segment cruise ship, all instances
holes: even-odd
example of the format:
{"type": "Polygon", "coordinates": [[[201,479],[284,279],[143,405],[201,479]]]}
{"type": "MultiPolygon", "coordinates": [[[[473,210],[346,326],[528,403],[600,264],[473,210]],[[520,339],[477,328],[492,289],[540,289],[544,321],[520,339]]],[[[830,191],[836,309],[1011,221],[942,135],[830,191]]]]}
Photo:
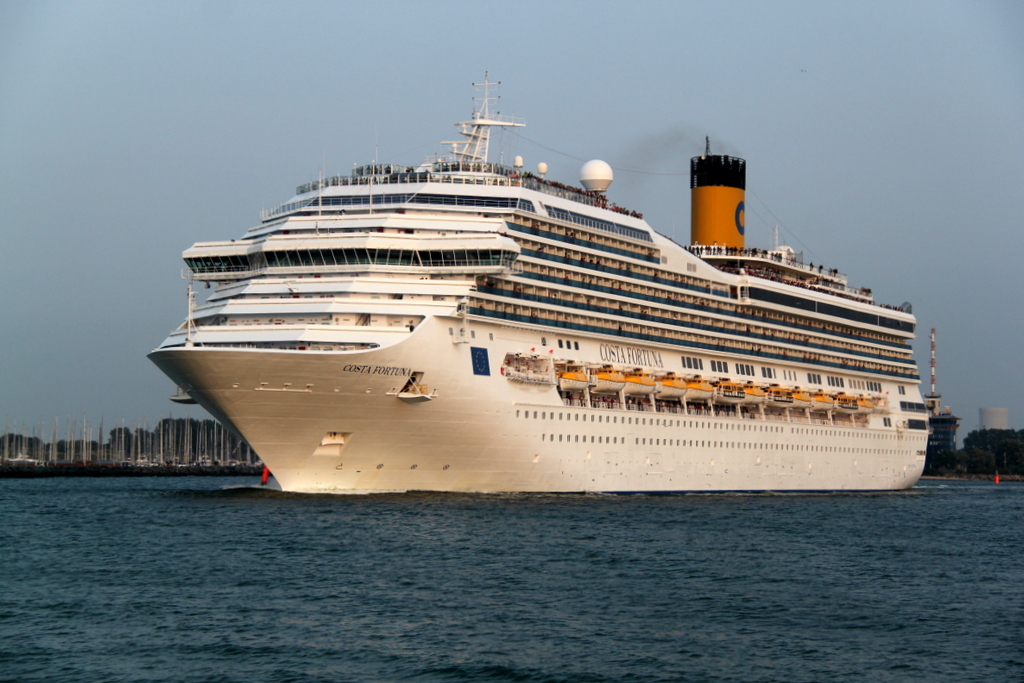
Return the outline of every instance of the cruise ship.
{"type": "Polygon", "coordinates": [[[450,143],[450,154],[414,166],[374,163],[297,187],[295,197],[268,211],[237,240],[197,243],[183,253],[188,283],[188,317],[148,356],[178,387],[177,401],[196,403],[245,438],[286,491],[356,493],[382,491],[563,492],[878,491],[910,488],[922,473],[928,434],[927,417],[910,345],[916,326],[910,307],[881,305],[836,269],[813,265],[789,247],[747,248],[744,238],[745,159],[705,152],[691,159],[691,236],[686,246],[653,230],[639,212],[618,206],[607,196],[613,169],[598,159],[582,166],[579,187],[548,180],[546,164],[529,173],[518,156],[510,166],[488,160],[491,129],[524,126],[520,120],[493,112],[492,85],[486,79],[469,120],[456,124],[461,140],[450,143]],[[207,297],[197,302],[194,284],[205,283],[207,297]]]}

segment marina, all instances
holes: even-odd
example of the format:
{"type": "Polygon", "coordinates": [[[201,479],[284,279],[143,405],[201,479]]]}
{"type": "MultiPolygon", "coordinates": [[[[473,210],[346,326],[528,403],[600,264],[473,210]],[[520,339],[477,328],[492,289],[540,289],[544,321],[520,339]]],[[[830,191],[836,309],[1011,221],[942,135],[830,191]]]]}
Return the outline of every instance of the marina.
{"type": "Polygon", "coordinates": [[[130,466],[144,468],[161,466],[208,467],[231,465],[255,465],[259,462],[252,449],[241,439],[212,419],[168,418],[157,421],[151,430],[148,421],[123,422],[105,432],[103,420],[92,422],[84,417],[80,420],[68,419],[62,423],[59,419],[43,424],[5,424],[0,441],[0,465],[64,467],[103,466],[130,466]]]}

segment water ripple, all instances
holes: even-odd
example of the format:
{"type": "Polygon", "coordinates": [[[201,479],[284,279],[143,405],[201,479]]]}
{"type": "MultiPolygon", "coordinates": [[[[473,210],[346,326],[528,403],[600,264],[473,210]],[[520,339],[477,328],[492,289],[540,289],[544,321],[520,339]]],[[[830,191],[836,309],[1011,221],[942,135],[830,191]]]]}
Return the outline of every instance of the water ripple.
{"type": "Polygon", "coordinates": [[[608,496],[431,494],[297,495],[247,488],[251,481],[184,479],[53,479],[0,481],[0,681],[206,682],[457,681],[601,682],[612,681],[1010,681],[1024,678],[1020,644],[1024,616],[1024,485],[928,482],[911,492],[881,494],[608,496]]]}

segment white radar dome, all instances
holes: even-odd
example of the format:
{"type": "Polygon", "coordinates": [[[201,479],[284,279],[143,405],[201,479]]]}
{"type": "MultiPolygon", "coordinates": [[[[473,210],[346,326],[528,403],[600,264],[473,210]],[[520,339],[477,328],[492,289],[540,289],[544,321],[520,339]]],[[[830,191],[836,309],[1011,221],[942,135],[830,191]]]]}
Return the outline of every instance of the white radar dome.
{"type": "Polygon", "coordinates": [[[537,166],[537,170],[540,175],[543,176],[549,171],[548,166],[545,162],[540,162],[537,166]]]}
{"type": "Polygon", "coordinates": [[[592,191],[603,192],[608,189],[613,180],[613,171],[609,164],[601,160],[592,160],[585,163],[581,169],[580,177],[581,182],[585,189],[592,191]]]}
{"type": "Polygon", "coordinates": [[[521,156],[516,156],[515,155],[513,164],[515,168],[522,168],[524,163],[523,161],[523,157],[521,156]]]}

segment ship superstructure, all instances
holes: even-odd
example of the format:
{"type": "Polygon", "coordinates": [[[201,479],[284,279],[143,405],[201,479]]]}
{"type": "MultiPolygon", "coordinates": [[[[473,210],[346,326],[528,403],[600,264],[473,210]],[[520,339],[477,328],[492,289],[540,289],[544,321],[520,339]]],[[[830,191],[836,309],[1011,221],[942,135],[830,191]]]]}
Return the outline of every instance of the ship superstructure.
{"type": "Polygon", "coordinates": [[[580,189],[525,172],[518,158],[512,167],[486,161],[490,128],[523,123],[489,113],[490,83],[449,158],[413,166],[373,164],[298,187],[294,198],[268,212],[238,240],[198,243],[183,253],[190,280],[209,283],[213,291],[150,356],[187,396],[245,437],[287,491],[593,491],[872,490],[908,488],[918,481],[924,462],[928,425],[910,345],[916,326],[909,307],[881,306],[837,270],[809,264],[789,248],[750,249],[743,243],[744,160],[705,154],[692,161],[693,244],[684,247],[651,229],[639,213],[615,205],[605,195],[613,173],[605,162],[587,162],[580,189]]]}

